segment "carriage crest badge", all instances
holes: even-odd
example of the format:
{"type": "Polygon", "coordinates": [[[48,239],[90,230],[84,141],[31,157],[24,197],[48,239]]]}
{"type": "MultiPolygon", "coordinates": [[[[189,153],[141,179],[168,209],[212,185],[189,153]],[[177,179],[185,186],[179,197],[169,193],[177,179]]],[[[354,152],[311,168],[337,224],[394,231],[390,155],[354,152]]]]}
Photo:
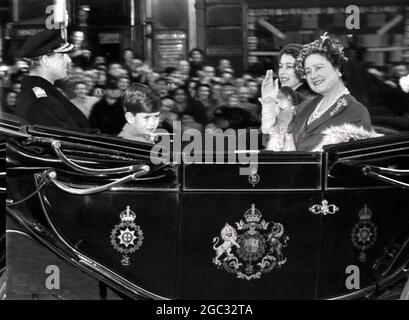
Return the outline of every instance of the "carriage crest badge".
{"type": "Polygon", "coordinates": [[[375,224],[371,221],[372,213],[371,209],[366,205],[363,206],[365,207],[360,210],[358,215],[360,220],[354,226],[351,232],[351,239],[353,246],[357,249],[361,251],[359,257],[360,262],[366,262],[366,250],[372,247],[376,241],[377,237],[377,228],[375,224]]]}
{"type": "Polygon", "coordinates": [[[126,210],[122,211],[120,215],[121,222],[115,226],[112,230],[110,235],[111,243],[115,250],[122,254],[121,264],[125,266],[130,266],[130,258],[128,255],[133,253],[138,250],[142,246],[144,237],[143,238],[143,233],[140,227],[134,223],[136,215],[130,208],[130,206],[127,206],[126,210]]]}
{"type": "Polygon", "coordinates": [[[254,167],[251,171],[249,177],[248,175],[248,180],[250,184],[254,187],[260,182],[260,177],[258,173],[257,174],[257,169],[254,169],[254,167]]]}
{"type": "Polygon", "coordinates": [[[244,213],[244,221],[242,218],[239,222],[235,222],[235,228],[227,222],[220,232],[220,237],[213,237],[213,248],[216,254],[212,261],[218,268],[226,270],[227,272],[236,274],[236,278],[243,279],[248,281],[261,278],[262,274],[267,273],[276,268],[280,268],[286,263],[287,259],[283,254],[283,250],[287,245],[289,238],[285,233],[284,226],[280,223],[271,221],[267,222],[263,219],[260,211],[252,203],[251,208],[244,213]]]}

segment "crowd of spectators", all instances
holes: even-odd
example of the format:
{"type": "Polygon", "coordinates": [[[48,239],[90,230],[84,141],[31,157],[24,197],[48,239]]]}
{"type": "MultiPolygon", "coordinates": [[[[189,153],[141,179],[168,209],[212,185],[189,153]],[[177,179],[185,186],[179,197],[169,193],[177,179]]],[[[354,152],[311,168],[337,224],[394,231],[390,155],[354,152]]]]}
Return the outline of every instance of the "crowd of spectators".
{"type": "MultiPolygon", "coordinates": [[[[56,82],[56,86],[80,109],[89,120],[91,127],[99,129],[101,133],[116,135],[120,132],[125,122],[120,96],[132,83],[141,83],[157,90],[162,100],[161,120],[160,126],[171,132],[173,128],[173,121],[180,120],[183,129],[194,128],[202,132],[207,129],[222,128],[220,129],[259,127],[261,120],[261,107],[258,99],[260,95],[260,85],[265,75],[246,72],[239,74],[235,71],[230,61],[222,58],[216,65],[208,63],[202,50],[197,48],[190,50],[187,60],[179,60],[176,67],[169,67],[159,72],[154,71],[149,61],[143,61],[135,56],[132,49],[123,50],[120,61],[108,61],[104,55],[93,55],[91,50],[84,44],[84,34],[80,31],[72,31],[71,40],[76,49],[71,53],[72,65],[67,78],[56,82]]],[[[17,96],[21,89],[22,78],[29,69],[29,61],[17,58],[12,66],[0,65],[1,99],[3,112],[13,113],[17,96]]],[[[392,67],[389,74],[374,68],[367,70],[386,84],[409,93],[409,71],[407,65],[401,64],[392,67]]]]}
{"type": "MultiPolygon", "coordinates": [[[[162,98],[161,127],[173,131],[173,121],[180,120],[183,129],[194,128],[202,132],[207,128],[246,128],[260,125],[261,109],[258,99],[259,95],[259,88],[263,75],[256,76],[248,73],[237,76],[229,60],[223,59],[215,66],[206,62],[202,49],[193,49],[189,54],[189,60],[178,61],[177,66],[167,68],[161,72],[155,72],[149,62],[136,58],[132,49],[123,50],[120,61],[108,61],[104,55],[93,56],[91,51],[83,46],[83,36],[80,31],[73,31],[71,38],[76,49],[71,53],[72,65],[66,79],[54,83],[84,114],[89,120],[91,127],[99,129],[101,133],[117,135],[125,123],[124,112],[120,98],[122,93],[133,83],[141,83],[155,89],[162,98]]],[[[13,113],[17,96],[21,88],[22,78],[29,68],[29,61],[17,58],[13,66],[0,66],[3,95],[2,111],[13,113]]]]}

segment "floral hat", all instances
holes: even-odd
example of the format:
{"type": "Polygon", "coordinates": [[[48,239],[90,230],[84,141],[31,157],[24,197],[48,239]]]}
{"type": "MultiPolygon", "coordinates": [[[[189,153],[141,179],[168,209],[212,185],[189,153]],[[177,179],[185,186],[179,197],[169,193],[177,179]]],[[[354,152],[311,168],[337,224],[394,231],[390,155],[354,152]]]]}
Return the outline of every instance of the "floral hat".
{"type": "Polygon", "coordinates": [[[320,54],[324,56],[331,62],[333,66],[341,69],[344,64],[349,60],[344,54],[344,48],[342,44],[336,39],[331,39],[326,31],[319,39],[312,42],[304,45],[299,54],[296,60],[295,65],[295,69],[300,78],[304,79],[306,78],[305,74],[304,65],[305,59],[310,55],[316,53],[320,54]]]}

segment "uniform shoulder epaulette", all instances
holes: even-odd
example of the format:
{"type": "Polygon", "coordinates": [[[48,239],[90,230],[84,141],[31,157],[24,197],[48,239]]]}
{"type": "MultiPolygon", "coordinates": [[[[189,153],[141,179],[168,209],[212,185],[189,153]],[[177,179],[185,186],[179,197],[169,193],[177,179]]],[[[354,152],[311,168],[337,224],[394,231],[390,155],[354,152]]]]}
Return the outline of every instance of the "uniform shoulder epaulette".
{"type": "Polygon", "coordinates": [[[32,89],[36,97],[39,98],[47,97],[47,95],[44,89],[43,89],[39,87],[33,87],[32,89]]]}

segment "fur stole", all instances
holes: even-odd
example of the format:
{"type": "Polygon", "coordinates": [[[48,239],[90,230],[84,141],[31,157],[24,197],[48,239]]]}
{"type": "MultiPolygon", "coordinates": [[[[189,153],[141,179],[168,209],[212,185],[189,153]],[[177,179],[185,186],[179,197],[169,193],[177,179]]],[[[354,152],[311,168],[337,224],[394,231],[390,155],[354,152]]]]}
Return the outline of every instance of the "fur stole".
{"type": "Polygon", "coordinates": [[[366,139],[383,136],[383,134],[378,133],[373,130],[369,131],[360,126],[356,126],[352,124],[347,123],[339,126],[332,126],[322,131],[323,137],[321,141],[312,151],[322,151],[323,146],[331,144],[335,144],[352,141],[366,139]]]}

